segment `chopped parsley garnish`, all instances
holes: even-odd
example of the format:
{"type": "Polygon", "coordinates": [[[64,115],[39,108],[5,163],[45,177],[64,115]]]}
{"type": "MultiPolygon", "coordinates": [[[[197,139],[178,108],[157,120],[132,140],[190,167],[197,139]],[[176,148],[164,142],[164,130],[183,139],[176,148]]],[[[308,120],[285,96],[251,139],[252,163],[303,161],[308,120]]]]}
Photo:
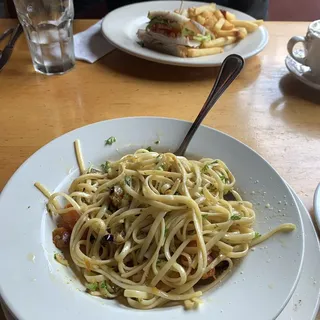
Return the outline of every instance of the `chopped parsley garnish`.
{"type": "Polygon", "coordinates": [[[223,174],[219,173],[218,174],[222,182],[225,183],[227,182],[227,179],[223,174]]]}
{"type": "Polygon", "coordinates": [[[231,220],[239,220],[242,218],[240,217],[242,216],[238,215],[235,214],[231,216],[231,220]]]}
{"type": "Polygon", "coordinates": [[[98,284],[96,283],[89,283],[87,284],[86,285],[87,289],[89,289],[91,291],[96,291],[98,287],[98,284]]]}
{"type": "Polygon", "coordinates": [[[206,164],[202,167],[201,171],[202,173],[206,173],[207,172],[209,168],[208,164],[206,164]]]}
{"type": "Polygon", "coordinates": [[[106,141],[105,139],[105,145],[111,145],[116,142],[116,138],[113,136],[109,137],[106,141]]]}
{"type": "Polygon", "coordinates": [[[210,166],[218,162],[216,161],[218,160],[214,160],[213,162],[205,164],[202,168],[201,171],[202,173],[206,173],[208,170],[209,168],[210,170],[210,166]]]}
{"type": "Polygon", "coordinates": [[[127,185],[130,186],[132,181],[132,180],[131,176],[125,176],[124,180],[127,185]]]}
{"type": "Polygon", "coordinates": [[[126,193],[123,198],[126,200],[129,200],[130,199],[130,195],[126,193]]]}
{"type": "Polygon", "coordinates": [[[164,171],[164,169],[163,165],[161,165],[157,168],[159,169],[157,170],[164,171]]]}
{"type": "Polygon", "coordinates": [[[255,236],[254,239],[256,239],[262,236],[261,235],[259,232],[255,232],[255,236]]]}
{"type": "Polygon", "coordinates": [[[105,289],[107,288],[106,281],[104,281],[100,284],[100,288],[105,289]]]}
{"type": "Polygon", "coordinates": [[[153,151],[151,147],[152,146],[150,146],[146,148],[147,151],[152,152],[153,151]]]}
{"type": "Polygon", "coordinates": [[[110,168],[110,163],[111,162],[107,161],[103,164],[101,164],[101,167],[104,172],[107,173],[110,168]]]}
{"type": "Polygon", "coordinates": [[[155,144],[159,144],[160,142],[160,140],[158,140],[153,143],[155,144]]]}
{"type": "Polygon", "coordinates": [[[208,216],[210,215],[206,214],[202,216],[204,219],[208,220],[208,216]]]}
{"type": "Polygon", "coordinates": [[[168,232],[168,229],[166,227],[164,231],[164,236],[167,236],[168,232]]]}

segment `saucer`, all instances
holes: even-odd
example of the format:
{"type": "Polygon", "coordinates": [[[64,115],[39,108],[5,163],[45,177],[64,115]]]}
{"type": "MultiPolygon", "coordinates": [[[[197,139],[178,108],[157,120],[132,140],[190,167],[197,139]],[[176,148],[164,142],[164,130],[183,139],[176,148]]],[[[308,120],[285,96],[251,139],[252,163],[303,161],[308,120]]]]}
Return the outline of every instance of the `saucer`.
{"type": "MultiPolygon", "coordinates": [[[[320,77],[317,77],[313,75],[310,68],[296,61],[288,55],[285,60],[285,62],[286,66],[291,73],[299,80],[309,86],[315,89],[320,90],[320,77]]],[[[293,52],[297,56],[303,57],[304,55],[304,51],[300,49],[293,52]]]]}

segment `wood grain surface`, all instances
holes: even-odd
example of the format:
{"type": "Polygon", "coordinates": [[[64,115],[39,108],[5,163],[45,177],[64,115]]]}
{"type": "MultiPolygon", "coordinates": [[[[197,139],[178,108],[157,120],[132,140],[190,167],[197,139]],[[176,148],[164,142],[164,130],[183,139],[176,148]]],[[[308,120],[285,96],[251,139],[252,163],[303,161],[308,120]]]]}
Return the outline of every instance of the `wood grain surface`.
{"type": "MultiPolygon", "coordinates": [[[[131,116],[158,116],[178,118],[192,121],[198,113],[211,88],[217,73],[217,68],[186,68],[161,65],[130,56],[117,50],[107,55],[94,64],[77,62],[75,69],[62,76],[45,76],[34,72],[24,35],[17,43],[10,61],[0,74],[0,190],[4,187],[9,178],[22,163],[38,149],[53,139],[69,131],[87,124],[107,119],[131,116]]],[[[287,53],[286,44],[292,35],[304,35],[308,26],[308,22],[267,22],[266,26],[270,35],[269,43],[263,52],[247,61],[244,70],[205,119],[204,124],[215,128],[233,136],[251,147],[265,158],[294,189],[312,215],[312,202],[314,190],[320,181],[320,93],[299,82],[287,71],[284,62],[287,53]]],[[[75,33],[84,30],[96,21],[75,21],[75,33]]],[[[0,20],[0,32],[17,23],[13,20],[0,20]]],[[[4,319],[0,310],[0,320],[4,319]]]]}

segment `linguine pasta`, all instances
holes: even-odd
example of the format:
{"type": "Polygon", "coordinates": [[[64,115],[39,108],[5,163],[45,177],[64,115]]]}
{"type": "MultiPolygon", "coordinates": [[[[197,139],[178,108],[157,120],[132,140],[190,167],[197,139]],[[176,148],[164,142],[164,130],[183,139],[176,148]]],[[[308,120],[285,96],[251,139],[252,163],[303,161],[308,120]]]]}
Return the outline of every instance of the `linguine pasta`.
{"type": "Polygon", "coordinates": [[[296,227],[291,224],[284,224],[269,233],[262,236],[254,231],[255,213],[251,203],[243,200],[234,188],[235,182],[234,177],[223,161],[206,158],[197,161],[175,156],[171,153],[160,154],[145,149],[141,149],[114,162],[106,162],[102,170],[86,169],[82,158],[79,141],[75,141],[75,148],[81,175],[71,183],[68,193],[59,192],[50,194],[40,183],[35,184],[48,198],[48,210],[63,219],[65,229],[70,231],[70,237],[54,234],[55,244],[66,241],[73,262],[84,276],[89,293],[99,296],[109,298],[124,296],[131,307],[139,309],[150,309],[164,305],[169,302],[183,302],[188,309],[197,306],[203,293],[211,289],[233,269],[233,260],[245,257],[248,253],[250,247],[266,239],[275,232],[292,230],[296,227]],[[71,215],[76,218],[72,226],[68,229],[71,215]],[[61,197],[68,204],[62,207],[58,201],[61,197]]]}

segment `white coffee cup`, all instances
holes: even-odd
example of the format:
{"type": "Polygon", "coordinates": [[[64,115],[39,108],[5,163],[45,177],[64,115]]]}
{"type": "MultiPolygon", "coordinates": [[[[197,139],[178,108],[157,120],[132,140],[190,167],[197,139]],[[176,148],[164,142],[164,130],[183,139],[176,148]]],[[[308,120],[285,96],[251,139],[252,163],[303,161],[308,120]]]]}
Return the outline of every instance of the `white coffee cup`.
{"type": "Polygon", "coordinates": [[[310,67],[312,73],[316,76],[320,76],[320,20],[318,20],[313,22],[309,25],[307,33],[305,37],[301,36],[295,36],[290,39],[287,45],[288,52],[293,59],[302,64],[306,66],[310,67]],[[298,42],[302,43],[304,47],[305,55],[304,57],[297,56],[293,51],[294,47],[298,42]]]}

